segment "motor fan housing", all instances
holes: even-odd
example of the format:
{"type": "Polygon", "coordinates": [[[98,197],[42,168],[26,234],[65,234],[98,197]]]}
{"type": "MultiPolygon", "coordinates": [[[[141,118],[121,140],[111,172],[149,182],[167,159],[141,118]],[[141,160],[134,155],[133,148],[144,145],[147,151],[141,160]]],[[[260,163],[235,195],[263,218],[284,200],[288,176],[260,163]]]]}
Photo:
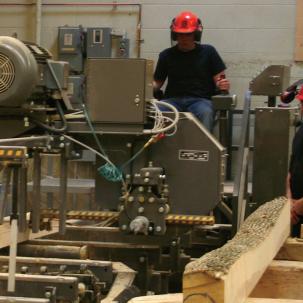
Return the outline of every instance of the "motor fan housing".
{"type": "Polygon", "coordinates": [[[38,65],[34,56],[25,44],[19,40],[15,38],[5,36],[1,36],[0,39],[0,107],[16,107],[20,106],[26,101],[33,91],[38,82],[38,65]]]}

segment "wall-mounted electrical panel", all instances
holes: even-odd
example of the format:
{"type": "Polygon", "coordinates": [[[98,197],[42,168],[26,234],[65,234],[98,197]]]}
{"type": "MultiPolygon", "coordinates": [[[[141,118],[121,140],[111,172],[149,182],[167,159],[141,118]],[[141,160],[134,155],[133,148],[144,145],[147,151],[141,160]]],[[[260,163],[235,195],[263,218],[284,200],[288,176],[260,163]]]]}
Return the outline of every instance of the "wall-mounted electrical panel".
{"type": "Polygon", "coordinates": [[[75,27],[63,26],[58,28],[58,55],[60,61],[65,61],[69,62],[71,72],[79,73],[83,72],[83,47],[85,42],[84,39],[84,32],[82,27],[75,27]]]}
{"type": "Polygon", "coordinates": [[[110,58],[111,56],[112,44],[111,33],[112,29],[110,28],[95,28],[91,27],[93,28],[87,28],[87,43],[86,48],[87,58],[106,58],[106,57],[110,58]]]}

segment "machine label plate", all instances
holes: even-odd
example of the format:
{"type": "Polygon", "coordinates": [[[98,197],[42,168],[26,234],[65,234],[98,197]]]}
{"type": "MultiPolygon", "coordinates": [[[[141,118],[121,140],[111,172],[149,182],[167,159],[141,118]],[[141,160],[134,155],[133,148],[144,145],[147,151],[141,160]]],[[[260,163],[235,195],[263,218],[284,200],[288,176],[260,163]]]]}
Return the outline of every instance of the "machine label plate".
{"type": "Polygon", "coordinates": [[[209,151],[190,150],[179,150],[179,160],[183,160],[200,161],[208,161],[209,159],[209,151]]]}

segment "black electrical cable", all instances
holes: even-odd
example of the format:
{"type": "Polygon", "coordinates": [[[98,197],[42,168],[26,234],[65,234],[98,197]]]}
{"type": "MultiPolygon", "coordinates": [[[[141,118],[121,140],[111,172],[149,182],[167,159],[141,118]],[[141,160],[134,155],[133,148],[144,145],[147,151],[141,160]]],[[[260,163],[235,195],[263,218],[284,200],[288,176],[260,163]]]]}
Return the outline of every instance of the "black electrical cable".
{"type": "Polygon", "coordinates": [[[64,133],[67,129],[67,123],[63,110],[59,101],[57,99],[56,101],[56,107],[61,119],[63,126],[60,128],[55,128],[48,125],[42,122],[31,116],[29,116],[29,120],[33,123],[42,128],[48,131],[55,133],[60,134],[64,133]]]}

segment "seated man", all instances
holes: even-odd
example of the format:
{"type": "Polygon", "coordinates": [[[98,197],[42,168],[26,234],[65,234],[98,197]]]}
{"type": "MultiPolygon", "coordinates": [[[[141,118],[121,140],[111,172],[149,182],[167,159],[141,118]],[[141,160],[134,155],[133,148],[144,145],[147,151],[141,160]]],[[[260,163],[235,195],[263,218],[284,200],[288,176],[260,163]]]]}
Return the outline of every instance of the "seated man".
{"type": "Polygon", "coordinates": [[[165,101],[173,105],[180,111],[188,111],[194,114],[204,125],[210,131],[212,131],[214,122],[214,112],[212,104],[211,97],[220,91],[228,91],[230,86],[229,82],[225,77],[225,72],[226,67],[224,63],[214,47],[210,45],[200,43],[202,32],[202,24],[199,18],[194,14],[190,12],[183,12],[173,19],[171,26],[171,37],[173,41],[177,41],[176,45],[164,50],[160,53],[154,76],[154,96],[159,99],[160,89],[163,85],[166,79],[168,80],[164,96],[165,101]]]}

